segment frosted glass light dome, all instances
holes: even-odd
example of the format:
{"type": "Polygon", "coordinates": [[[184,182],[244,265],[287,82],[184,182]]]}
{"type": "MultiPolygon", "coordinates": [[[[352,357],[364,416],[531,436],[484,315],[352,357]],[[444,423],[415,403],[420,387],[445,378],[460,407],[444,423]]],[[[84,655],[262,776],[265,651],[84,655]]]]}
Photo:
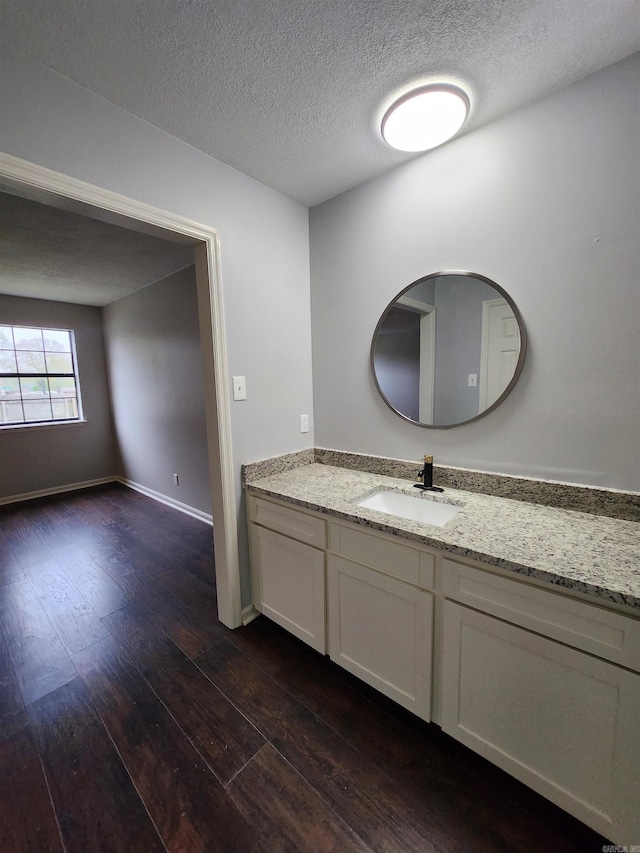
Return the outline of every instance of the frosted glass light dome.
{"type": "Polygon", "coordinates": [[[469,100],[463,89],[441,83],[421,87],[400,98],[387,111],[382,121],[381,130],[384,139],[391,147],[408,152],[426,151],[439,145],[451,138],[459,131],[468,116],[469,108],[469,100]]]}

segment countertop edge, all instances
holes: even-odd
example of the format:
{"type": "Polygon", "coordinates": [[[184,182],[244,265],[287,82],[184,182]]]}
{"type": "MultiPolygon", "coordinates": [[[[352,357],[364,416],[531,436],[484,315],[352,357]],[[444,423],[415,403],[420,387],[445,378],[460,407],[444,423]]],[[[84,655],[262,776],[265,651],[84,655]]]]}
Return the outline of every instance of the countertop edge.
{"type": "Polygon", "coordinates": [[[640,598],[608,587],[505,559],[480,550],[476,550],[445,542],[439,538],[403,530],[391,525],[365,518],[361,515],[346,513],[331,507],[318,504],[298,497],[294,497],[260,484],[260,480],[245,482],[244,487],[247,491],[340,520],[381,532],[409,542],[413,542],[437,549],[446,553],[477,561],[489,567],[495,567],[521,576],[534,578],[569,591],[580,592],[603,605],[614,604],[639,611],[629,615],[640,616],[640,598]]]}

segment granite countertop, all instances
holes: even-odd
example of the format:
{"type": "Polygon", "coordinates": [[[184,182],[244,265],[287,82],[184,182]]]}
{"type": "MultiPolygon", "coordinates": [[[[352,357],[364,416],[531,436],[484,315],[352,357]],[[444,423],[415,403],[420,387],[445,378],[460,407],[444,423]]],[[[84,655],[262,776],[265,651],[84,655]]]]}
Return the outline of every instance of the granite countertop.
{"type": "Polygon", "coordinates": [[[248,479],[245,486],[254,493],[273,497],[303,507],[438,548],[448,552],[581,592],[596,598],[603,604],[612,603],[640,610],[640,523],[449,488],[442,494],[418,492],[410,481],[315,463],[267,476],[248,479]],[[357,506],[359,500],[380,487],[407,492],[420,499],[464,504],[464,509],[443,527],[416,522],[357,506]]]}

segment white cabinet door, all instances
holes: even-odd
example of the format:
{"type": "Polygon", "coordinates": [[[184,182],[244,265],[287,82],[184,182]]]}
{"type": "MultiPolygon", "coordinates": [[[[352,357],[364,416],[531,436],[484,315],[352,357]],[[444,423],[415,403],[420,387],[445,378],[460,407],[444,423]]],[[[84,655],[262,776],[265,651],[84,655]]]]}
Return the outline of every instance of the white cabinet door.
{"type": "Polygon", "coordinates": [[[254,606],[261,612],[321,653],[326,653],[325,562],[325,552],[251,523],[251,534],[254,606]]]}
{"type": "Polygon", "coordinates": [[[628,844],[640,837],[640,676],[589,655],[447,600],[444,605],[444,627],[442,724],[445,731],[618,844],[628,844]]]}
{"type": "Polygon", "coordinates": [[[433,595],[331,554],[328,560],[329,650],[331,659],[378,690],[426,720],[430,720],[433,613],[433,595]]]}

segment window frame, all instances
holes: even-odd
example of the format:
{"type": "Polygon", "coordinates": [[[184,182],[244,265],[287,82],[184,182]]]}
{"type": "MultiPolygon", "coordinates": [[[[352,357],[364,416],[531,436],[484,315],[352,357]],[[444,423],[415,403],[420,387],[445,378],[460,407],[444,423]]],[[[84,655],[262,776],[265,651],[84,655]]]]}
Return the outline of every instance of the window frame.
{"type": "MultiPolygon", "coordinates": [[[[49,384],[49,379],[70,378],[74,379],[77,416],[69,418],[50,418],[44,419],[16,421],[7,423],[0,421],[0,431],[27,428],[53,428],[59,426],[77,425],[86,422],[83,414],[78,363],[75,338],[75,333],[73,329],[49,326],[27,325],[19,323],[13,323],[1,322],[0,328],[4,327],[12,330],[12,338],[13,348],[5,351],[12,352],[16,355],[16,367],[18,366],[17,354],[23,350],[17,350],[14,329],[31,329],[41,331],[43,338],[43,355],[50,351],[44,350],[44,332],[66,332],[69,336],[70,347],[68,353],[71,359],[72,372],[31,372],[25,373],[4,371],[0,371],[0,381],[5,378],[18,379],[20,391],[19,401],[21,405],[23,417],[25,418],[24,401],[20,379],[46,379],[49,392],[49,400],[51,405],[51,391],[49,384]]],[[[53,416],[53,410],[51,406],[51,413],[53,416]]]]}

